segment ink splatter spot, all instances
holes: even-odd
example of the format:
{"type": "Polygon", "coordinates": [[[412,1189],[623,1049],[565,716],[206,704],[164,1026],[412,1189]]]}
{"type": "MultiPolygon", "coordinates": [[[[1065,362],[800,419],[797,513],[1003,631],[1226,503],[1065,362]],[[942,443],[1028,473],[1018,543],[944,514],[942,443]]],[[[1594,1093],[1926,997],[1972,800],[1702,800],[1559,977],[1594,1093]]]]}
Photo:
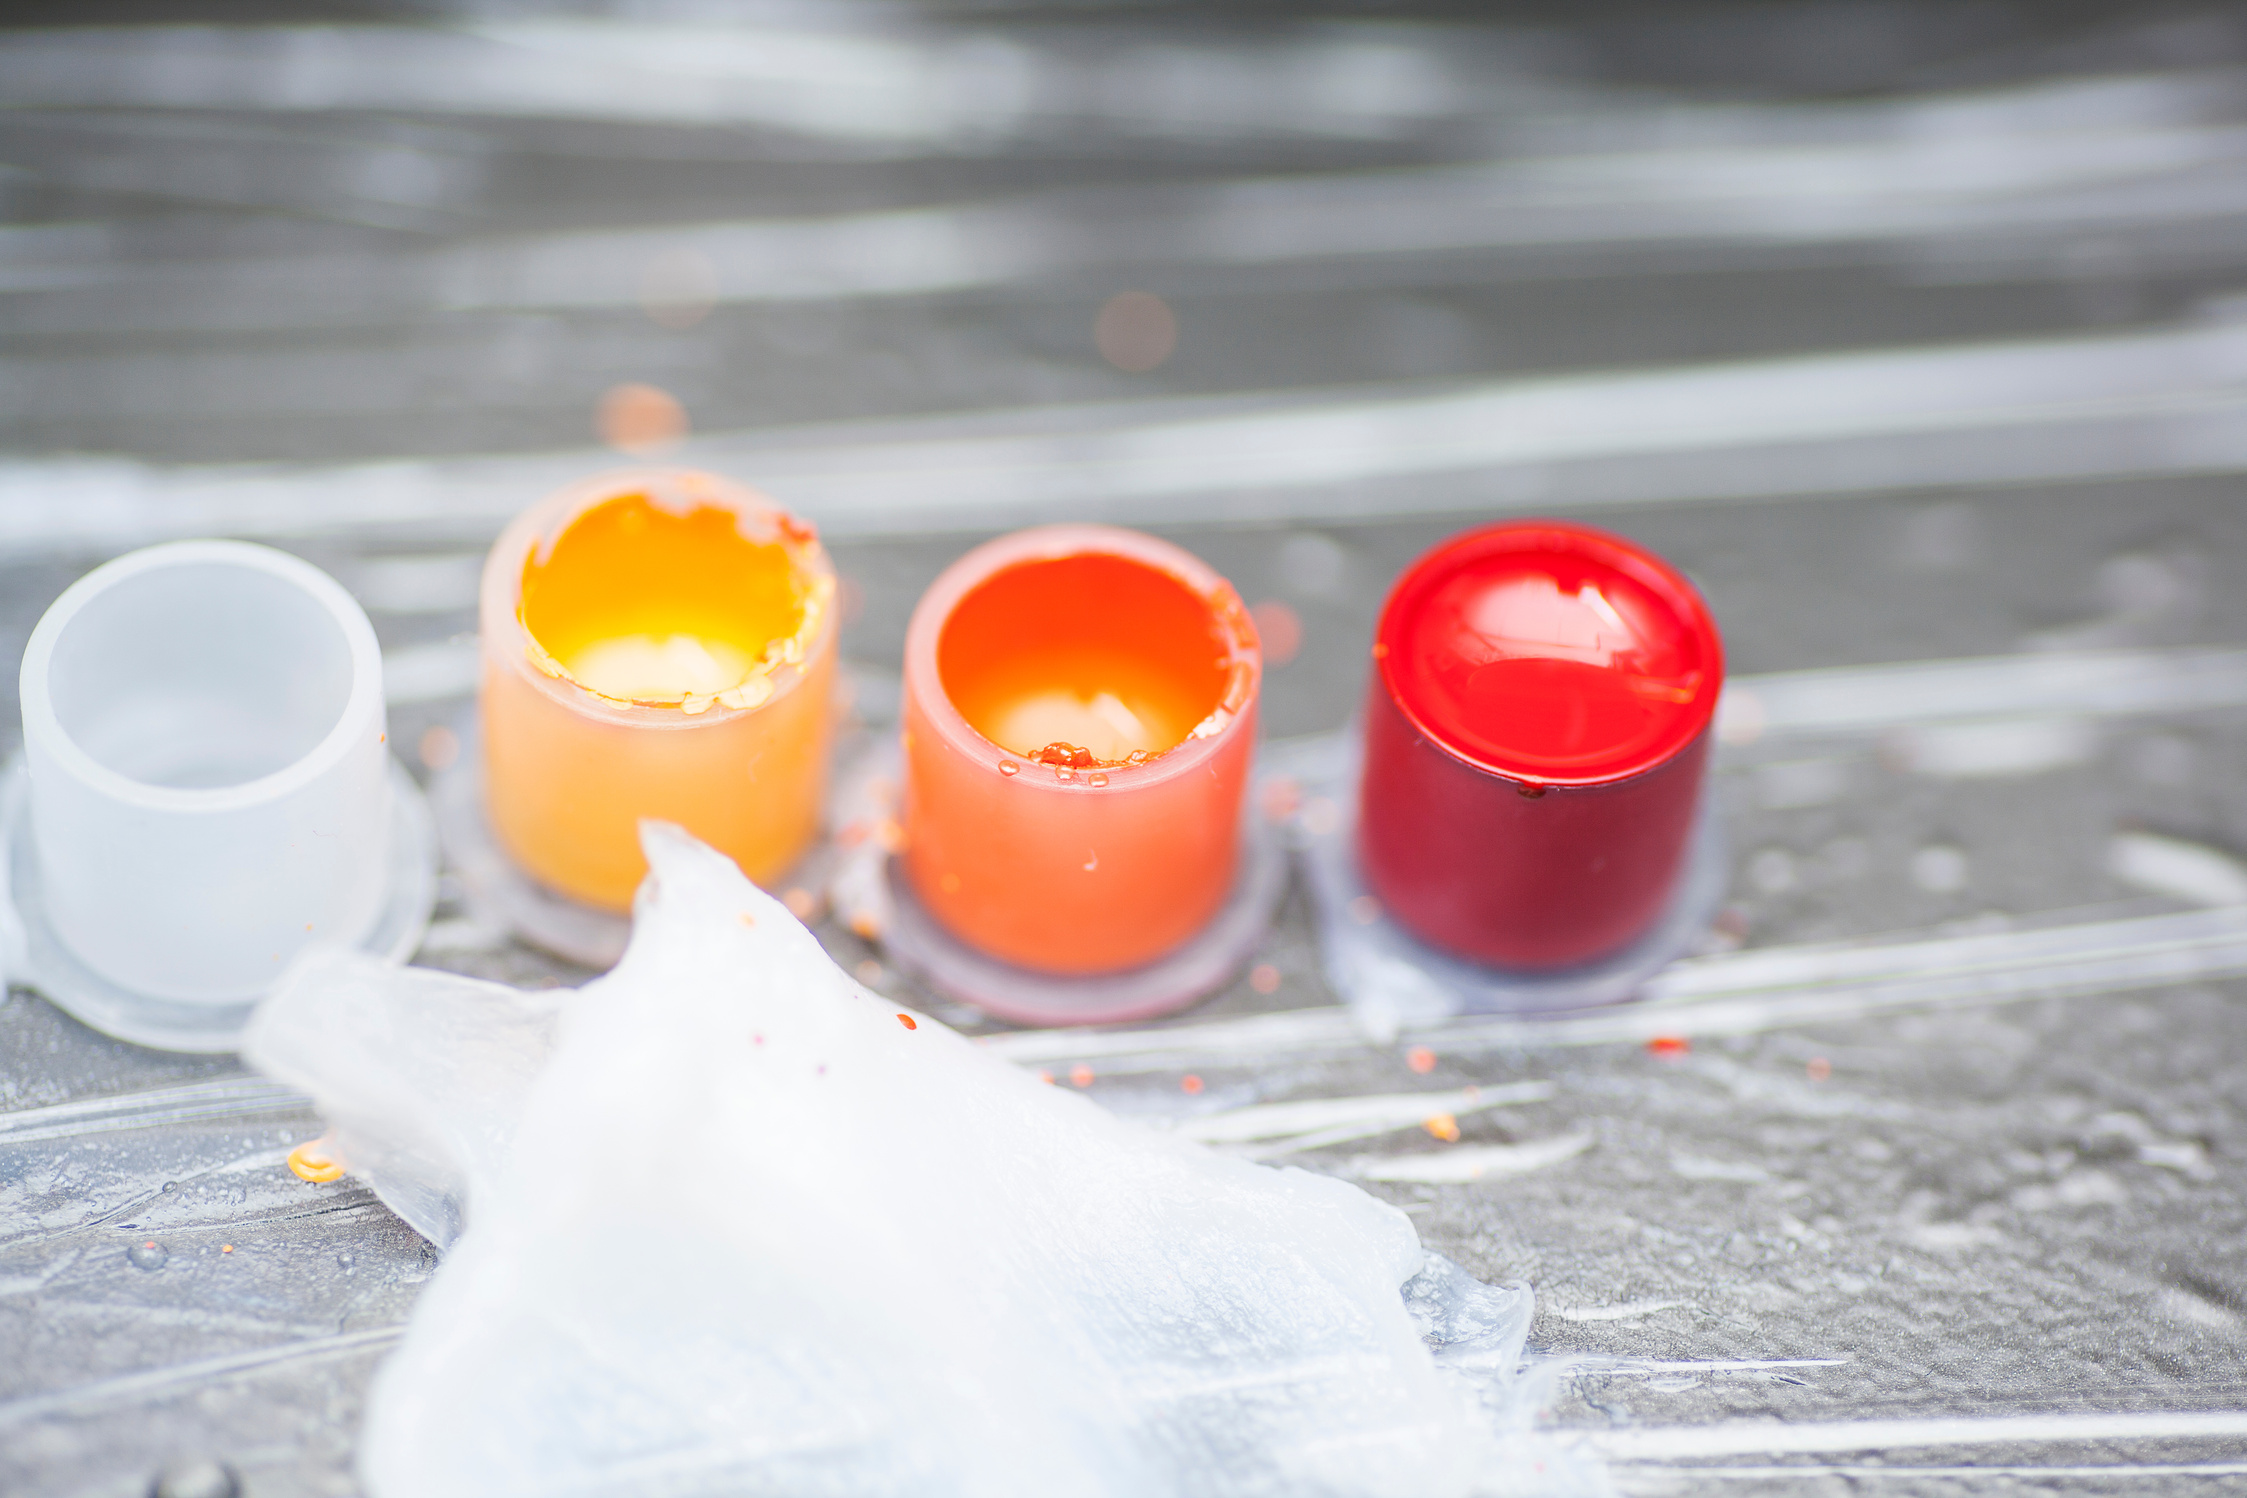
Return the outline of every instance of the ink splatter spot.
{"type": "Polygon", "coordinates": [[[289,1169],[301,1179],[309,1183],[322,1184],[337,1180],[346,1173],[345,1167],[328,1153],[326,1138],[301,1144],[291,1151],[286,1160],[289,1169]]]}
{"type": "Polygon", "coordinates": [[[1180,1083],[1181,1090],[1188,1095],[1200,1095],[1204,1089],[1204,1081],[1199,1075],[1189,1073],[1182,1077],[1180,1083]]]}
{"type": "Polygon", "coordinates": [[[1423,1121],[1423,1129],[1433,1137],[1447,1143],[1456,1143],[1460,1137],[1460,1129],[1455,1116],[1449,1113],[1439,1113],[1423,1121]]]}
{"type": "Polygon", "coordinates": [[[1691,1044],[1689,1038],[1673,1035],[1659,1035],[1648,1040],[1646,1044],[1648,1052],[1660,1057],[1669,1058],[1680,1057],[1690,1052],[1691,1044]]]}
{"type": "Polygon", "coordinates": [[[917,1023],[910,1014],[899,1013],[896,1017],[904,1028],[908,1030],[917,1030],[917,1023]]]}
{"type": "Polygon", "coordinates": [[[1405,1059],[1407,1067],[1416,1073],[1427,1074],[1433,1070],[1438,1059],[1433,1051],[1424,1047],[1416,1047],[1407,1052],[1405,1059]]]}

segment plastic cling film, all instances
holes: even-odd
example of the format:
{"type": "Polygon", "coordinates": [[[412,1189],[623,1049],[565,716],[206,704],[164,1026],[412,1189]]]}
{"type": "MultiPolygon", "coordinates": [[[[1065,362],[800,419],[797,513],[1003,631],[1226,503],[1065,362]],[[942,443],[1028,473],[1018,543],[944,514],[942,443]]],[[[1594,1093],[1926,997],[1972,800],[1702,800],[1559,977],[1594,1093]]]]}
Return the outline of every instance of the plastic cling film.
{"type": "Polygon", "coordinates": [[[1468,1494],[1513,1470],[1462,1370],[1511,1376],[1529,1296],[1482,1286],[1424,1253],[1406,1216],[1341,1180],[1249,1163],[1110,1114],[1076,1089],[1046,1086],[924,1015],[906,1015],[852,983],[780,904],[677,830],[650,824],[645,841],[653,872],[630,950],[614,973],[558,1001],[439,975],[335,962],[302,968],[260,1017],[250,1052],[260,1066],[314,1093],[357,1169],[416,1220],[457,1239],[374,1390],[362,1447],[365,1480],[378,1497],[714,1490],[807,1494],[1468,1494]]]}

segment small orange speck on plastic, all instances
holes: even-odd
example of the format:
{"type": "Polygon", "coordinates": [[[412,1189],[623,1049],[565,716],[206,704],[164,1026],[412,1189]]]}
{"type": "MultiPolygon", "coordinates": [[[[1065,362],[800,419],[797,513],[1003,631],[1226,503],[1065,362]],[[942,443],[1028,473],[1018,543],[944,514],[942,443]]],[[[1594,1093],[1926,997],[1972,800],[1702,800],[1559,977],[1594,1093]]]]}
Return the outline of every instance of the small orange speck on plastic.
{"type": "Polygon", "coordinates": [[[300,1179],[317,1184],[332,1182],[346,1174],[345,1167],[329,1153],[327,1138],[323,1138],[298,1145],[287,1157],[287,1165],[300,1179]]]}
{"type": "Polygon", "coordinates": [[[1095,1071],[1088,1065],[1081,1062],[1072,1067],[1069,1076],[1071,1084],[1081,1089],[1090,1086],[1095,1079],[1095,1071]]]}
{"type": "Polygon", "coordinates": [[[740,913],[739,918],[740,923],[746,927],[753,927],[757,924],[753,913],[745,911],[740,913]]]}
{"type": "Polygon", "coordinates": [[[432,771],[442,771],[451,767],[458,759],[460,744],[458,736],[450,727],[439,724],[426,729],[418,742],[418,755],[424,766],[432,771]]]}
{"type": "Polygon", "coordinates": [[[917,1030],[917,1023],[913,1017],[904,1013],[898,1013],[897,1018],[904,1028],[910,1031],[917,1030]]]}
{"type": "Polygon", "coordinates": [[[227,1254],[234,1252],[234,1246],[230,1244],[221,1245],[221,1252],[227,1254]]]}
{"type": "Polygon", "coordinates": [[[1250,613],[1258,633],[1265,663],[1272,667],[1284,666],[1296,657],[1301,647],[1304,631],[1298,614],[1287,603],[1275,599],[1261,601],[1251,608],[1250,613]]]}
{"type": "Polygon", "coordinates": [[[1832,1065],[1829,1059],[1822,1056],[1810,1058],[1805,1069],[1810,1080],[1820,1082],[1828,1080],[1832,1074],[1832,1065]]]}
{"type": "Polygon", "coordinates": [[[1180,1083],[1181,1090],[1189,1095],[1199,1095],[1204,1089],[1203,1079],[1199,1075],[1190,1073],[1183,1076],[1180,1083]]]}
{"type": "Polygon", "coordinates": [[[1677,1057],[1688,1053],[1691,1048],[1690,1040],[1686,1037],[1674,1035],[1658,1035],[1648,1040],[1646,1044],[1649,1052],[1657,1056],[1666,1057],[1677,1057]]]}
{"type": "Polygon", "coordinates": [[[1422,1126],[1427,1133],[1440,1140],[1449,1143],[1457,1142],[1460,1137],[1460,1130],[1455,1116],[1449,1113],[1440,1113],[1425,1119],[1422,1126]]]}
{"type": "Polygon", "coordinates": [[[1433,1051],[1424,1047],[1416,1047],[1407,1052],[1405,1059],[1407,1066],[1416,1073],[1425,1074],[1433,1070],[1438,1059],[1433,1051]]]}
{"type": "Polygon", "coordinates": [[[387,740],[387,735],[386,732],[378,734],[378,743],[386,744],[387,740]]]}
{"type": "Polygon", "coordinates": [[[868,941],[877,940],[880,934],[879,926],[871,916],[861,913],[852,917],[849,923],[852,931],[861,938],[868,941]]]}
{"type": "Polygon", "coordinates": [[[1047,1085],[1054,1085],[1057,1080],[1050,1069],[1040,1069],[1036,1074],[1039,1081],[1047,1085]]]}
{"type": "Polygon", "coordinates": [[[1255,992],[1266,995],[1276,992],[1281,983],[1281,975],[1277,967],[1269,963],[1261,963],[1252,968],[1248,976],[1249,985],[1255,992]]]}

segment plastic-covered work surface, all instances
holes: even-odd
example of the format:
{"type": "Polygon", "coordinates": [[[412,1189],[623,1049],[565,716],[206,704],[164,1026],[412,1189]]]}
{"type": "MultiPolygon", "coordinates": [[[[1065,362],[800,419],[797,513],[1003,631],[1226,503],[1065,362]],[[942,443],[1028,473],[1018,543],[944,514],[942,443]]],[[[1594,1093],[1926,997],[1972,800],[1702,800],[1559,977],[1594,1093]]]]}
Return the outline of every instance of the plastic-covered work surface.
{"type": "MultiPolygon", "coordinates": [[[[0,634],[10,661],[47,601],[100,558],[175,533],[270,539],[332,570],[367,606],[386,645],[392,741],[431,769],[458,755],[479,552],[516,507],[612,459],[587,434],[657,446],[750,481],[821,524],[843,577],[857,715],[887,722],[905,619],[919,590],[975,537],[1036,520],[1103,517],[1156,528],[1211,561],[1259,612],[1271,736],[1336,729],[1359,699],[1374,610],[1399,567],[1471,519],[1544,511],[1616,528],[1676,561],[1711,601],[1732,668],[1712,784],[1732,851],[1731,896],[1705,940],[1639,1003],[1544,1021],[1462,1017],[1365,1045],[1323,986],[1299,889],[1250,972],[1202,1008],[1145,1031],[992,1033],[988,1045],[1122,1110],[1179,1117],[1229,1146],[1347,1174],[1410,1210],[1429,1246],[1485,1279],[1535,1285],[1534,1346],[1565,1359],[1548,1415],[1633,1490],[2142,1492],[2247,1470],[2247,649],[2241,88],[2247,29],[2224,8],[2012,10],[1876,3],[1843,9],[1671,6],[1483,25],[1386,9],[1370,24],[1145,10],[789,12],[716,33],[633,19],[527,22],[0,32],[6,344],[14,394],[0,414],[0,634]],[[782,46],[819,48],[818,76],[763,72],[782,46]]],[[[0,1020],[0,1491],[139,1495],[162,1474],[265,1496],[345,1493],[365,1387],[437,1259],[353,1181],[305,1185],[281,1161],[319,1122],[232,1063],[111,1043],[18,990],[0,1020]]],[[[450,884],[419,961],[534,986],[582,977],[474,922],[450,884]]],[[[859,938],[822,918],[820,937],[871,984],[909,993],[859,938]]]]}

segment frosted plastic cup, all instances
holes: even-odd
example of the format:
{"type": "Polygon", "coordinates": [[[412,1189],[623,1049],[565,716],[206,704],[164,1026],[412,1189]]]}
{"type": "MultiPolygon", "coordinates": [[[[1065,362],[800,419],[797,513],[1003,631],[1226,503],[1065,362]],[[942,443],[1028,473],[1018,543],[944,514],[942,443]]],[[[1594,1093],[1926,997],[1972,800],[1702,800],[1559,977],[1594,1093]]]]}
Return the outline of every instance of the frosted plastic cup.
{"type": "Polygon", "coordinates": [[[26,648],[19,681],[42,917],[60,943],[97,976],[139,995],[221,1007],[261,996],[306,946],[361,943],[381,918],[391,878],[392,811],[379,648],[367,616],[341,586],[315,567],[271,548],[227,541],[190,541],[147,548],[103,565],[71,586],[40,620],[26,648]]]}
{"type": "Polygon", "coordinates": [[[1365,718],[1358,847],[1364,881],[1389,916],[1439,950],[1492,967],[1538,971],[1591,963],[1624,951],[1660,925],[1686,871],[1702,795],[1711,722],[1724,676],[1722,641],[1713,617],[1690,581],[1658,556],[1620,536],[1567,522],[1529,520],[1494,524],[1450,538],[1415,561],[1391,590],[1377,628],[1365,718]]]}
{"type": "Polygon", "coordinates": [[[832,682],[837,651],[834,571],[812,528],[754,491],[710,473],[660,469],[602,475],[549,496],[515,518],[489,553],[481,586],[483,672],[480,693],[485,812],[504,854],[537,885],[597,911],[624,916],[647,872],[638,832],[643,818],[673,822],[735,860],[754,881],[773,884],[813,845],[821,822],[832,732],[832,682]],[[617,644],[636,647],[634,674],[612,677],[617,644]],[[728,653],[722,673],[694,682],[699,665],[721,666],[713,651],[728,653]],[[681,646],[698,665],[681,668],[675,650],[681,646]]]}
{"type": "Polygon", "coordinates": [[[908,628],[903,678],[904,868],[921,906],[963,943],[1021,969],[1067,977],[1118,973],[1173,954],[1211,924],[1235,886],[1244,802],[1255,745],[1261,654],[1253,624],[1231,585],[1198,558],[1155,537],[1103,525],[1057,525],[1018,532],[978,546],[945,571],[922,596],[908,628]]]}

